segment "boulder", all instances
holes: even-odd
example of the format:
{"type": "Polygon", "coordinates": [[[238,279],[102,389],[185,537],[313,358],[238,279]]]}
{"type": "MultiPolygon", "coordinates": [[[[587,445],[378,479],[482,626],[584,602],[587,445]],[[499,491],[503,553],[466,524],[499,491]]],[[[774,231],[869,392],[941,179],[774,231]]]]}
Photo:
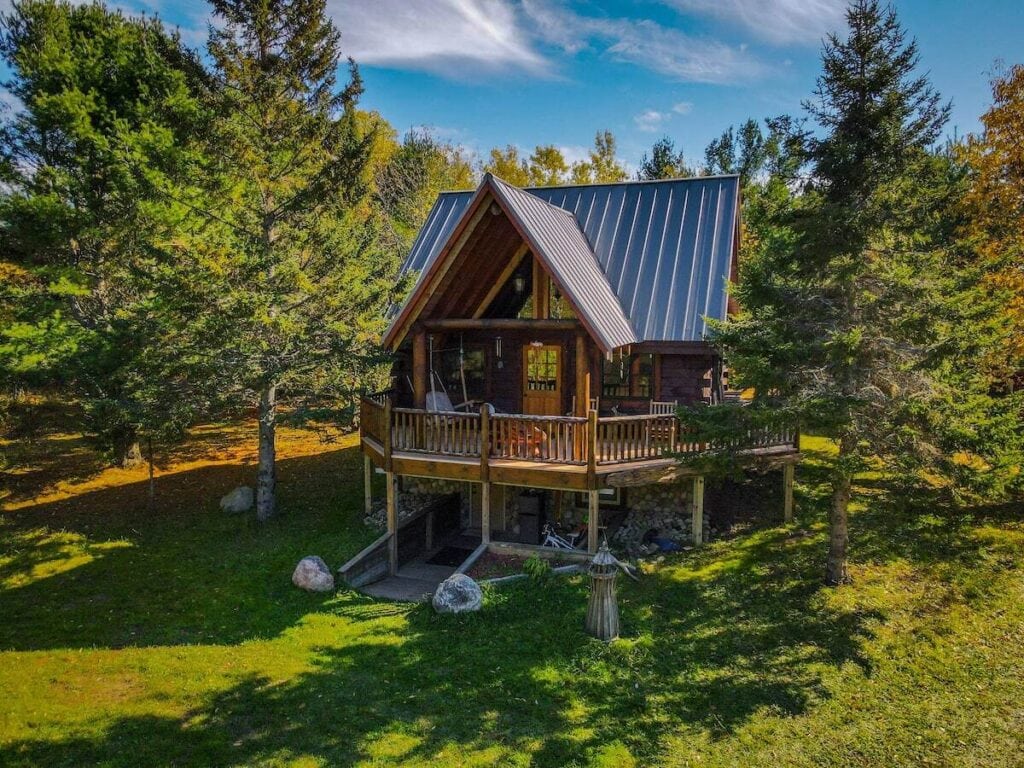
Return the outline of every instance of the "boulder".
{"type": "Polygon", "coordinates": [[[300,560],[296,567],[291,580],[296,586],[309,591],[322,592],[333,591],[335,587],[334,577],[324,560],[318,556],[308,556],[300,560]]]}
{"type": "Polygon", "coordinates": [[[220,501],[220,508],[225,512],[234,514],[246,512],[252,508],[254,504],[255,498],[254,490],[250,487],[246,486],[240,486],[224,496],[220,501]]]}
{"type": "Polygon", "coordinates": [[[482,593],[479,585],[470,577],[464,574],[458,573],[449,577],[437,587],[432,600],[433,608],[439,613],[461,613],[481,610],[482,602],[482,593]]]}

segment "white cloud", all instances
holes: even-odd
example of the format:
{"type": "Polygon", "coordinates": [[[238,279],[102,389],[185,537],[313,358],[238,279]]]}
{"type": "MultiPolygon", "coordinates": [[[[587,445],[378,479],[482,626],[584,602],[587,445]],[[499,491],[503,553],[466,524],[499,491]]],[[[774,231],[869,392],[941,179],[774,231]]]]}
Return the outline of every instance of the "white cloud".
{"type": "Polygon", "coordinates": [[[762,39],[775,44],[806,43],[816,44],[828,33],[842,26],[847,0],[662,0],[660,1],[683,12],[714,17],[726,22],[744,27],[762,39]]]}
{"type": "Polygon", "coordinates": [[[328,11],[342,32],[342,51],[364,64],[423,70],[450,77],[464,78],[501,73],[555,74],[556,65],[550,55],[552,46],[570,57],[589,49],[615,61],[641,66],[683,82],[728,83],[757,77],[765,68],[742,46],[733,46],[713,39],[691,36],[677,29],[665,27],[651,20],[580,15],[561,0],[436,0],[430,3],[401,0],[328,0],[328,11]]]}
{"type": "Polygon", "coordinates": [[[646,109],[633,117],[633,122],[640,131],[647,132],[656,132],[660,130],[676,115],[685,115],[690,113],[693,107],[693,103],[684,101],[675,103],[669,110],[646,109]]]}
{"type": "Polygon", "coordinates": [[[488,73],[525,70],[537,74],[549,70],[548,61],[535,50],[515,8],[502,0],[435,0],[429,3],[404,0],[329,0],[328,11],[341,31],[343,52],[360,63],[418,69],[455,77],[470,77],[483,71],[488,73]]]}
{"type": "Polygon", "coordinates": [[[691,36],[677,29],[665,27],[649,19],[632,19],[582,16],[547,0],[524,0],[523,9],[533,22],[538,36],[570,53],[593,47],[615,61],[637,65],[681,81],[720,84],[747,80],[763,74],[765,67],[743,46],[732,46],[714,39],[691,36]]]}
{"type": "Polygon", "coordinates": [[[647,109],[642,112],[634,116],[633,120],[638,129],[644,132],[656,132],[662,128],[663,124],[671,118],[672,114],[669,112],[663,112],[652,109],[647,109]]]}

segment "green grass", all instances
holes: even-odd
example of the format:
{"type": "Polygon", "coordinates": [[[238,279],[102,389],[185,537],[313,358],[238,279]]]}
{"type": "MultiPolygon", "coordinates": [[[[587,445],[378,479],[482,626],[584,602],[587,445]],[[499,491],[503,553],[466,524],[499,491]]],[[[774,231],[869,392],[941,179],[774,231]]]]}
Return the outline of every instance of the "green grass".
{"type": "Polygon", "coordinates": [[[290,571],[300,556],[317,553],[336,566],[375,535],[361,525],[360,458],[350,443],[282,461],[282,517],[265,526],[217,512],[216,499],[245,476],[237,463],[205,464],[161,476],[158,506],[147,511],[143,483],[72,487],[56,497],[21,495],[0,518],[0,765],[548,765],[813,766],[1024,765],[1024,530],[1019,507],[956,509],[925,495],[906,499],[875,475],[860,480],[870,502],[852,515],[853,586],[832,590],[821,587],[828,444],[810,438],[808,459],[798,471],[798,525],[762,528],[667,560],[636,584],[620,579],[623,639],[606,646],[583,635],[586,581],[556,578],[540,589],[525,581],[487,592],[484,611],[469,617],[437,617],[427,608],[373,601],[346,590],[325,597],[302,593],[290,586],[290,571]]]}

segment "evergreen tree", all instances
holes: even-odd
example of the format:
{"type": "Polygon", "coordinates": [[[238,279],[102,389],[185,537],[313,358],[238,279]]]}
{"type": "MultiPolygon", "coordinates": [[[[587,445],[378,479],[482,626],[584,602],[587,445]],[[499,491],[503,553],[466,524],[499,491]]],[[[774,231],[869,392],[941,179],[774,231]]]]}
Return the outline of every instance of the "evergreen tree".
{"type": "Polygon", "coordinates": [[[85,405],[86,429],[123,467],[139,461],[138,432],[183,423],[176,406],[159,401],[160,382],[153,360],[162,343],[160,300],[151,279],[161,259],[157,233],[167,233],[181,213],[153,192],[153,183],[174,187],[187,173],[190,143],[204,118],[195,94],[203,79],[199,64],[157,20],[126,18],[97,4],[78,6],[50,0],[24,0],[3,17],[0,50],[13,75],[7,86],[23,105],[2,127],[0,238],[7,280],[0,296],[5,321],[0,333],[0,377],[56,385],[85,405]]]}
{"type": "Polygon", "coordinates": [[[351,413],[357,391],[369,381],[398,262],[378,247],[376,222],[369,197],[373,136],[362,133],[356,104],[363,87],[355,64],[349,60],[349,81],[339,89],[336,76],[340,60],[338,32],[325,15],[325,0],[213,0],[217,24],[212,28],[209,49],[215,83],[210,96],[215,117],[209,129],[209,177],[215,184],[207,193],[217,204],[206,207],[197,204],[197,232],[182,250],[182,265],[167,278],[178,282],[182,359],[216,404],[232,409],[257,408],[259,426],[259,462],[257,480],[257,517],[263,521],[275,512],[276,438],[279,405],[287,404],[292,415],[326,417],[351,413]]]}
{"type": "Polygon", "coordinates": [[[673,140],[666,136],[653,144],[650,156],[644,154],[636,176],[639,181],[678,178],[684,178],[698,175],[698,172],[687,164],[682,150],[676,150],[673,140]]]}
{"type": "MultiPolygon", "coordinates": [[[[848,33],[845,39],[830,35],[823,52],[824,69],[808,111],[821,130],[818,135],[800,134],[811,181],[776,218],[774,230],[742,268],[737,294],[743,313],[734,321],[719,327],[715,335],[741,386],[756,387],[755,403],[741,419],[748,421],[787,417],[836,439],[839,453],[833,469],[827,584],[847,582],[847,514],[854,474],[876,459],[909,473],[922,466],[937,467],[945,456],[934,407],[956,389],[944,372],[957,357],[950,322],[969,285],[949,285],[943,232],[933,225],[953,190],[947,166],[930,151],[949,113],[925,78],[915,75],[918,55],[891,9],[882,9],[876,0],[856,0],[847,11],[848,33]]],[[[961,426],[977,425],[978,413],[947,411],[961,426]]],[[[960,395],[969,398],[977,392],[973,382],[955,382],[970,389],[960,395]]],[[[725,408],[722,420],[735,417],[725,408]]]]}
{"type": "Polygon", "coordinates": [[[741,186],[746,187],[764,170],[770,148],[757,121],[753,119],[749,119],[741,125],[737,137],[731,125],[719,138],[709,143],[705,151],[705,172],[709,174],[740,174],[741,186]]]}

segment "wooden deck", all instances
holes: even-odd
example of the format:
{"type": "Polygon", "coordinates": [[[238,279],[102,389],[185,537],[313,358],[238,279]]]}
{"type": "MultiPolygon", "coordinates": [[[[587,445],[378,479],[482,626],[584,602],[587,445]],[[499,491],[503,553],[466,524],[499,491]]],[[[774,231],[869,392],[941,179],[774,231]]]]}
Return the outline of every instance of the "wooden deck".
{"type": "Polygon", "coordinates": [[[579,491],[660,481],[662,471],[668,480],[695,474],[678,457],[725,451],[751,462],[784,463],[798,456],[798,435],[794,429],[780,427],[749,432],[744,440],[722,445],[696,442],[674,414],[599,417],[594,411],[586,417],[558,417],[489,413],[485,407],[478,412],[436,412],[392,407],[388,400],[366,398],[362,402],[360,428],[364,453],[376,466],[398,475],[579,491]]]}

